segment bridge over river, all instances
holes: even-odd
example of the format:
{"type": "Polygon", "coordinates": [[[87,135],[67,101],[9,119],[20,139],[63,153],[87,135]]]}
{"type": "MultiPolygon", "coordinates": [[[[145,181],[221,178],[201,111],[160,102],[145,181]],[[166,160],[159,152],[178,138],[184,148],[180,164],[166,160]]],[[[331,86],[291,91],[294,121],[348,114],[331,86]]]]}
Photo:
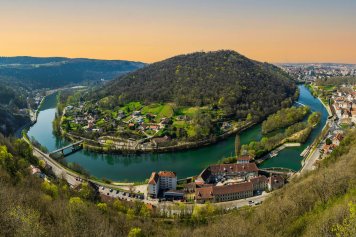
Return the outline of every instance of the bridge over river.
{"type": "Polygon", "coordinates": [[[269,168],[265,168],[259,169],[260,171],[272,174],[287,175],[291,175],[297,172],[293,170],[288,168],[280,167],[271,167],[269,168]]]}
{"type": "Polygon", "coordinates": [[[81,141],[78,141],[74,143],[70,144],[66,146],[55,150],[49,153],[49,155],[53,155],[53,154],[61,152],[64,157],[64,150],[71,148],[72,148],[72,151],[69,153],[71,154],[76,151],[82,148],[81,144],[85,141],[83,140],[79,140],[81,141]]]}

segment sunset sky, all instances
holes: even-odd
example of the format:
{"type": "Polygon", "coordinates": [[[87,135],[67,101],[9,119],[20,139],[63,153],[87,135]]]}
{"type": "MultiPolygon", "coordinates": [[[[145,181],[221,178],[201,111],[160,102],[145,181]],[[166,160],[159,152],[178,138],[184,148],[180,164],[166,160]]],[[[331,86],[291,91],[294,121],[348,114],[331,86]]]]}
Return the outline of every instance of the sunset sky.
{"type": "Polygon", "coordinates": [[[148,62],[153,62],[178,54],[204,50],[232,49],[253,59],[270,62],[335,62],[356,63],[356,1],[348,0],[181,0],[174,1],[168,0],[64,0],[59,1],[43,0],[0,0],[0,56],[16,56],[20,55],[82,57],[106,59],[121,59],[148,62]]]}

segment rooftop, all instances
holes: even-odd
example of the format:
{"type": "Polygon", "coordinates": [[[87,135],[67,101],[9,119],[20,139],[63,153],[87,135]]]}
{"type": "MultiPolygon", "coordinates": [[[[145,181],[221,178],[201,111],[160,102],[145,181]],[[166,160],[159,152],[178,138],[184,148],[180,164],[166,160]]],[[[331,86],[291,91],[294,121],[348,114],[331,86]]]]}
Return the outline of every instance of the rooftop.
{"type": "Polygon", "coordinates": [[[252,159],[253,158],[249,155],[244,155],[239,157],[238,156],[237,161],[251,161],[252,159]]]}
{"type": "Polygon", "coordinates": [[[217,173],[222,173],[227,172],[225,173],[234,172],[232,173],[241,172],[258,172],[258,169],[255,163],[247,163],[245,164],[218,164],[209,166],[210,169],[212,174],[217,173]]]}
{"type": "Polygon", "coordinates": [[[161,171],[157,174],[161,177],[169,177],[173,178],[176,177],[176,173],[171,171],[161,171]]]}
{"type": "Polygon", "coordinates": [[[148,184],[157,184],[159,177],[157,173],[156,172],[152,172],[151,176],[149,180],[148,184]]]}

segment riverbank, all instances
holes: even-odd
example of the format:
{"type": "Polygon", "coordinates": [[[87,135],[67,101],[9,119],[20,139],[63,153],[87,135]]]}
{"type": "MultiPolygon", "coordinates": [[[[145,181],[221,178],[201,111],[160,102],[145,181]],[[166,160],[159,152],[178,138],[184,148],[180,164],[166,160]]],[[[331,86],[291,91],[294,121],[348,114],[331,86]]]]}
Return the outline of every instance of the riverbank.
{"type": "MultiPolygon", "coordinates": [[[[134,141],[130,141],[122,142],[118,145],[114,143],[110,148],[106,148],[102,143],[83,137],[68,133],[61,132],[66,139],[70,139],[72,141],[76,141],[83,140],[88,142],[91,144],[84,144],[83,148],[89,151],[112,154],[125,154],[156,153],[162,153],[178,151],[193,149],[209,146],[217,143],[231,136],[246,130],[253,126],[257,124],[250,122],[238,128],[236,128],[228,132],[211,139],[202,140],[193,142],[187,142],[176,145],[171,146],[155,147],[149,147],[134,141]]],[[[100,137],[98,140],[100,141],[100,137]]]]}
{"type": "Polygon", "coordinates": [[[292,147],[297,147],[301,146],[301,143],[285,143],[281,145],[277,147],[277,148],[273,150],[268,154],[264,156],[263,157],[256,160],[256,164],[260,164],[266,160],[275,157],[271,154],[276,153],[276,155],[278,155],[278,151],[279,152],[285,149],[285,148],[292,147]]]}

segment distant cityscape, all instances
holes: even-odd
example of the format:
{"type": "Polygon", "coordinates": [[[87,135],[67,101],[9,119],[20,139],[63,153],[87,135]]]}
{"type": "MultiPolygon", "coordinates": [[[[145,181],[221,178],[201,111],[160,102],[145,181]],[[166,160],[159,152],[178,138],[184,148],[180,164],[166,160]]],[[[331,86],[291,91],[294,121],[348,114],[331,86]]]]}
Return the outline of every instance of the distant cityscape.
{"type": "Polygon", "coordinates": [[[333,77],[338,76],[356,76],[356,64],[347,64],[325,63],[291,63],[289,64],[278,64],[278,66],[291,75],[295,77],[300,81],[307,82],[313,82],[318,79],[333,77]]]}

